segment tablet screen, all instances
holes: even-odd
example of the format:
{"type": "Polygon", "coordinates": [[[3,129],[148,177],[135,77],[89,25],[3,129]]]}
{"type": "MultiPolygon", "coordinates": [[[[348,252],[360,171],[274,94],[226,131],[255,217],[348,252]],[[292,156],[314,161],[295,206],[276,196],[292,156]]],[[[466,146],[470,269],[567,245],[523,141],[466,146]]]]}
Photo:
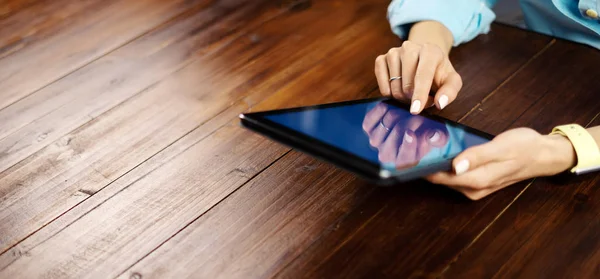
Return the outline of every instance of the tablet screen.
{"type": "Polygon", "coordinates": [[[265,118],[327,144],[343,150],[370,162],[380,165],[382,169],[393,170],[404,170],[420,166],[425,166],[442,162],[446,162],[468,148],[489,141],[485,137],[469,132],[466,128],[448,121],[434,119],[419,115],[415,117],[405,108],[388,101],[379,99],[367,102],[320,108],[310,108],[266,115],[265,118]]]}

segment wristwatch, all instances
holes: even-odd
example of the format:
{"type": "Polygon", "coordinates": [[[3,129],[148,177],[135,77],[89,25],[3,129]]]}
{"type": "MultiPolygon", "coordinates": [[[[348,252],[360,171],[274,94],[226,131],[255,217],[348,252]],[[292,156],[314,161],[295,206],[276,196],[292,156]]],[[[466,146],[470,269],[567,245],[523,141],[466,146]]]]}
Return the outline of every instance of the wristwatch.
{"type": "Polygon", "coordinates": [[[585,128],[577,124],[569,124],[555,127],[550,134],[558,134],[567,137],[572,144],[576,153],[577,159],[577,165],[571,169],[572,173],[579,175],[600,170],[600,149],[594,139],[585,128]]]}

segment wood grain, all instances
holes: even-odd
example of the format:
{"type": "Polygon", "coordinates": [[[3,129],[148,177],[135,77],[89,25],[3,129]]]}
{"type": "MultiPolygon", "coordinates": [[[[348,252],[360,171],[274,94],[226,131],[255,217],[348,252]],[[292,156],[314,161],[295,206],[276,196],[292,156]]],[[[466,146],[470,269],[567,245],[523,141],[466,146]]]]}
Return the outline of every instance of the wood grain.
{"type": "Polygon", "coordinates": [[[2,5],[0,5],[0,33],[0,58],[3,58],[16,52],[35,42],[43,40],[65,28],[74,21],[76,17],[86,13],[87,9],[100,2],[96,0],[77,1],[57,0],[55,1],[2,1],[2,5]]]}
{"type": "MultiPolygon", "coordinates": [[[[23,38],[15,45],[20,45],[18,51],[13,50],[9,55],[5,55],[0,61],[0,81],[4,89],[0,92],[0,109],[4,108],[112,51],[149,31],[173,17],[196,5],[197,1],[166,1],[150,0],[130,1],[122,0],[94,1],[89,0],[73,4],[74,7],[85,8],[87,12],[71,17],[60,18],[61,14],[60,6],[56,7],[52,15],[59,18],[59,23],[40,33],[38,38],[35,34],[36,28],[29,30],[33,35],[23,34],[15,35],[23,38]]],[[[70,9],[65,9],[67,16],[70,9]]]]}
{"type": "Polygon", "coordinates": [[[0,5],[0,20],[9,17],[13,14],[14,14],[35,4],[41,2],[38,0],[5,0],[2,3],[1,7],[0,5]]]}
{"type": "MultiPolygon", "coordinates": [[[[18,102],[0,111],[0,172],[57,139],[73,129],[152,84],[174,70],[186,58],[164,55],[171,60],[156,59],[157,55],[153,55],[153,50],[157,52],[168,46],[164,44],[179,42],[178,38],[181,34],[167,34],[163,28],[161,32],[154,32],[154,36],[146,36],[136,44],[128,48],[120,49],[103,59],[94,62],[73,74],[50,85],[46,84],[44,88],[22,99],[18,102]],[[144,69],[145,65],[149,72],[139,71],[136,67],[144,69]]],[[[0,61],[0,64],[11,59],[15,62],[13,66],[22,68],[14,78],[27,78],[28,73],[40,79],[40,74],[28,69],[27,61],[23,57],[37,57],[26,53],[36,50],[37,46],[52,48],[52,51],[39,50],[38,56],[51,56],[60,59],[55,52],[63,49],[67,52],[78,51],[78,55],[83,53],[62,38],[75,31],[65,27],[77,23],[68,17],[75,8],[59,10],[61,2],[57,1],[58,8],[52,5],[41,5],[51,17],[56,18],[58,9],[63,17],[53,20],[62,23],[57,26],[51,25],[50,31],[30,35],[26,41],[31,42],[31,46],[24,47],[24,55],[20,52],[0,61]]],[[[119,23],[132,29],[124,34],[138,30],[150,30],[147,24],[153,21],[168,20],[168,16],[174,16],[176,12],[180,12],[186,7],[165,7],[164,16],[157,10],[156,18],[135,28],[133,19],[119,23]]],[[[121,9],[120,13],[139,12],[139,7],[124,7],[114,4],[114,8],[121,9]]],[[[11,86],[11,79],[1,81],[2,86],[9,88],[0,94],[10,94],[11,90],[19,88],[11,86]]],[[[91,9],[91,1],[70,1],[84,8],[91,9]]],[[[37,81],[32,78],[18,86],[35,85],[37,81]]],[[[104,40],[103,43],[109,43],[120,38],[114,35],[114,38],[104,40]]],[[[102,21],[98,26],[104,32],[108,31],[103,29],[107,23],[102,21]]],[[[49,64],[54,66],[54,71],[60,70],[59,64],[49,64]]],[[[210,25],[204,20],[198,24],[210,25]]],[[[46,69],[32,64],[38,70],[46,69]]],[[[181,26],[186,26],[186,22],[182,19],[181,26]]],[[[37,63],[46,63],[38,58],[37,63]]],[[[202,35],[211,35],[210,31],[202,35]]],[[[190,3],[187,8],[194,8],[190,3]]],[[[9,68],[4,68],[8,75],[9,68]]]]}
{"type": "MultiPolygon", "coordinates": [[[[249,101],[242,99],[245,93],[261,93],[252,95],[254,99],[270,95],[272,91],[254,90],[264,88],[276,89],[320,63],[324,58],[348,47],[353,53],[370,45],[381,34],[388,34],[386,41],[379,38],[382,48],[373,50],[369,56],[356,61],[362,66],[354,67],[349,78],[344,74],[339,77],[347,80],[368,68],[372,68],[372,62],[377,53],[389,47],[395,38],[387,33],[387,27],[382,23],[379,31],[367,36],[363,36],[379,18],[376,14],[368,13],[371,4],[352,3],[347,10],[337,10],[337,4],[324,2],[303,13],[266,24],[257,31],[263,38],[261,45],[245,38],[221,50],[209,58],[194,62],[164,82],[115,108],[69,136],[69,146],[88,145],[81,147],[82,154],[67,155],[74,161],[58,168],[81,172],[64,182],[60,181],[52,192],[63,192],[48,198],[52,209],[43,209],[38,213],[63,210],[84,199],[78,192],[94,193],[90,201],[78,206],[66,215],[73,219],[64,220],[64,216],[48,227],[51,231],[43,230],[3,255],[1,262],[8,264],[19,258],[14,264],[29,262],[29,257],[20,257],[34,252],[28,248],[39,249],[54,239],[53,235],[76,221],[86,215],[87,211],[95,208],[129,185],[165,163],[161,161],[142,166],[145,172],[132,171],[136,176],[126,176],[111,184],[109,189],[101,189],[106,185],[140,162],[156,153],[161,144],[167,144],[184,135],[186,127],[190,130],[228,106],[233,101],[239,98],[242,104],[249,101]],[[335,23],[323,28],[325,22],[331,22],[325,15],[333,12],[337,15],[335,23]],[[263,63],[254,63],[252,58],[262,53],[263,63]],[[204,76],[216,82],[202,88],[208,81],[197,78],[204,76]],[[272,77],[266,78],[265,71],[273,71],[272,77]],[[102,135],[101,140],[90,141],[97,135],[102,135]],[[114,147],[108,147],[116,140],[119,144],[114,147]],[[219,89],[220,95],[210,94],[219,89]],[[136,150],[127,156],[122,154],[136,150]],[[86,165],[81,164],[85,159],[86,165]]],[[[45,166],[45,158],[55,156],[52,151],[45,151],[39,158],[35,155],[31,164],[45,166]]],[[[330,68],[347,59],[347,55],[337,55],[330,68]]],[[[104,267],[110,269],[128,262],[122,260],[118,263],[108,261],[104,267]]],[[[46,188],[39,185],[35,195],[43,199],[46,188]]],[[[172,153],[162,154],[157,157],[169,159],[177,155],[172,153]]],[[[195,144],[194,140],[185,137],[180,140],[186,144],[195,144]]],[[[175,234],[181,224],[177,222],[170,225],[175,234]]],[[[188,148],[178,144],[168,152],[188,148]]],[[[222,167],[230,169],[232,164],[228,160],[222,167]]],[[[45,256],[41,255],[33,263],[37,265],[45,256]]],[[[122,254],[131,261],[136,259],[129,254],[122,254]]],[[[217,203],[219,199],[208,199],[207,203],[217,203]]],[[[237,106],[235,116],[244,109],[237,106]]],[[[76,276],[81,270],[74,270],[72,275],[76,276]]],[[[198,155],[192,157],[185,160],[196,160],[198,155]]],[[[25,207],[27,202],[18,203],[25,207]]],[[[37,222],[30,227],[40,226],[37,222]]],[[[297,88],[301,93],[305,88],[297,88]]],[[[192,214],[202,214],[201,210],[192,214]]],[[[5,270],[13,270],[11,265],[5,270]]],[[[362,77],[372,79],[371,75],[362,77]]],[[[196,132],[190,136],[199,136],[196,132]]],[[[176,169],[164,169],[170,172],[176,169]]],[[[168,233],[162,237],[171,237],[168,233]]],[[[342,87],[348,84],[338,84],[342,87]]],[[[98,257],[110,256],[105,254],[98,257]]]]}
{"type": "Polygon", "coordinates": [[[114,277],[139,257],[152,250],[165,238],[175,233],[188,222],[211,207],[283,154],[286,150],[238,128],[234,123],[209,136],[206,140],[187,149],[184,156],[179,156],[160,166],[157,171],[146,175],[120,189],[117,195],[96,205],[94,210],[78,218],[77,222],[64,228],[40,245],[30,250],[12,264],[0,271],[0,277],[7,278],[27,277],[80,278],[114,277]]]}
{"type": "Polygon", "coordinates": [[[329,227],[340,215],[359,204],[374,189],[370,185],[348,183],[356,178],[329,165],[293,151],[203,216],[129,271],[123,274],[120,278],[127,278],[136,273],[148,278],[253,278],[270,277],[298,255],[307,246],[318,238],[324,228],[329,227]]]}
{"type": "MultiPolygon", "coordinates": [[[[595,173],[570,179],[550,178],[538,178],[475,243],[461,256],[459,261],[452,265],[444,275],[453,278],[478,277],[526,278],[541,277],[562,277],[591,278],[597,275],[600,262],[597,231],[600,227],[597,217],[600,212],[596,205],[600,195],[596,189],[600,182],[600,175],[595,173]]],[[[578,123],[582,125],[600,125],[600,104],[598,100],[596,65],[600,62],[600,52],[560,40],[537,60],[524,70],[522,74],[483,105],[479,115],[510,111],[523,114],[511,127],[528,125],[547,134],[553,126],[568,123],[578,123]],[[523,104],[518,107],[507,105],[515,103],[523,104]]]]}
{"type": "MultiPolygon", "coordinates": [[[[319,161],[292,153],[287,155],[207,214],[202,216],[174,238],[122,275],[123,279],[133,274],[140,274],[145,278],[178,277],[220,277],[227,278],[250,277],[270,277],[282,272],[289,272],[278,275],[291,278],[315,275],[309,272],[323,260],[324,253],[336,253],[336,245],[348,240],[337,233],[347,221],[360,228],[366,227],[380,234],[384,231],[396,232],[394,226],[403,214],[419,225],[403,225],[406,235],[415,236],[422,233],[419,228],[443,223],[445,227],[433,231],[430,236],[417,241],[410,237],[415,246],[407,249],[413,251],[436,246],[431,240],[439,236],[439,243],[453,235],[457,244],[436,257],[447,262],[460,250],[458,244],[464,245],[480,231],[475,230],[460,230],[483,206],[470,203],[444,188],[422,184],[414,185],[417,190],[404,191],[378,189],[346,172],[324,165],[319,161]],[[298,257],[316,260],[293,270],[284,270],[289,264],[299,262],[298,257]],[[298,177],[295,171],[290,178],[291,168],[313,170],[298,177]],[[381,224],[376,229],[369,224],[373,220],[381,224]],[[212,238],[206,237],[208,231],[215,235],[224,237],[212,238]],[[386,211],[386,218],[376,214],[381,211],[386,211]],[[370,200],[367,206],[362,206],[365,199],[370,200]],[[231,224],[222,228],[214,224],[231,224]],[[423,220],[428,214],[435,217],[423,220]],[[253,197],[262,197],[257,203],[253,197]],[[295,193],[288,196],[282,193],[295,193]]],[[[321,66],[312,71],[305,79],[301,78],[254,108],[258,110],[344,100],[347,96],[360,97],[360,87],[348,86],[349,90],[342,92],[329,89],[327,66],[321,66]],[[293,89],[305,85],[322,89],[313,94],[304,94],[293,89]]],[[[374,268],[364,273],[353,273],[352,266],[364,267],[379,260],[374,251],[372,255],[354,254],[356,262],[333,266],[322,277],[362,277],[380,274],[374,268]]],[[[472,45],[470,51],[475,56],[482,55],[479,51],[492,51],[502,53],[507,49],[494,50],[496,46],[508,47],[482,38],[472,45]]],[[[506,72],[504,77],[479,87],[489,92],[511,73],[506,72]]],[[[525,56],[516,55],[511,68],[516,69],[527,62],[525,56]]],[[[406,269],[414,268],[429,254],[423,253],[421,258],[416,257],[406,269]]],[[[542,49],[543,44],[531,44],[530,57],[542,49]]],[[[483,78],[485,73],[472,72],[472,79],[483,78]]],[[[358,238],[364,241],[374,240],[381,237],[371,235],[366,238],[358,238]]],[[[499,204],[495,207],[490,208],[490,212],[498,212],[503,207],[499,204]]],[[[485,91],[470,95],[483,99],[485,91]]],[[[522,45],[514,44],[514,51],[523,50],[522,45]]],[[[469,111],[470,107],[463,107],[463,115],[469,111]]],[[[506,32],[519,32],[512,29],[502,29],[506,32]]],[[[344,253],[342,257],[347,260],[350,254],[344,253]]],[[[533,34],[533,38],[549,41],[533,34]]],[[[376,86],[372,78],[369,86],[376,86]]],[[[377,247],[381,253],[388,250],[377,247]]],[[[342,65],[333,65],[334,70],[342,65]]]]}
{"type": "Polygon", "coordinates": [[[463,79],[463,87],[458,98],[440,114],[449,119],[457,120],[465,115],[464,108],[473,108],[483,100],[495,89],[517,72],[530,61],[533,55],[537,55],[547,46],[551,39],[531,32],[527,32],[498,24],[493,24],[490,33],[466,44],[466,46],[453,49],[450,56],[453,65],[463,79]],[[498,47],[492,46],[494,44],[502,44],[498,47]]]}
{"type": "MultiPolygon", "coordinates": [[[[68,94],[75,94],[87,88],[90,99],[80,99],[44,116],[33,128],[44,128],[54,132],[44,136],[43,140],[51,139],[52,144],[8,169],[0,174],[0,220],[0,246],[3,251],[111,182],[222,110],[224,105],[212,107],[209,102],[227,104],[229,100],[223,97],[219,100],[203,102],[200,97],[211,92],[195,90],[207,80],[196,78],[202,74],[211,78],[211,66],[206,62],[219,55],[216,51],[206,53],[209,57],[190,66],[177,77],[152,87],[150,83],[169,73],[158,71],[162,65],[164,71],[173,71],[184,62],[199,58],[193,53],[217,46],[214,37],[228,38],[222,27],[206,28],[202,36],[183,36],[180,44],[174,44],[182,35],[175,30],[192,32],[195,28],[203,28],[206,21],[197,20],[201,18],[210,19],[205,12],[200,11],[187,19],[164,30],[157,34],[151,35],[138,45],[137,49],[125,49],[131,56],[136,51],[157,51],[155,39],[174,39],[173,44],[178,46],[162,53],[166,58],[152,60],[155,64],[148,64],[145,58],[113,64],[114,57],[109,57],[95,65],[87,73],[96,78],[77,86],[73,81],[81,77],[76,75],[68,86],[75,87],[68,94]],[[96,114],[99,105],[108,110],[108,104],[128,100],[111,111],[110,116],[101,121],[96,114]],[[129,77],[126,72],[144,65],[149,72],[129,77]],[[60,131],[71,129],[74,124],[84,126],[62,137],[60,131]],[[187,86],[186,90],[172,98],[173,90],[179,90],[187,86]],[[120,82],[110,82],[118,78],[125,79],[120,82]],[[12,214],[16,210],[21,214],[12,214]],[[115,66],[118,70],[112,71],[115,66]]],[[[246,27],[251,28],[272,17],[274,12],[280,14],[279,7],[246,5],[247,9],[239,9],[240,13],[228,19],[222,18],[221,24],[233,23],[243,15],[247,15],[246,27]]],[[[242,37],[236,46],[229,49],[230,56],[241,48],[253,45],[252,41],[242,37]]],[[[252,56],[255,49],[249,49],[246,55],[252,56]]],[[[247,32],[252,29],[239,29],[239,32],[247,32]]],[[[222,41],[221,46],[227,45],[227,41],[222,41]]],[[[246,82],[241,78],[238,83],[246,82]]]]}
{"type": "Polygon", "coordinates": [[[264,2],[255,2],[251,5],[243,5],[247,2],[240,2],[242,8],[237,10],[233,7],[226,9],[218,5],[204,7],[192,12],[169,27],[162,28],[100,59],[69,76],[31,95],[10,107],[0,111],[0,169],[3,171],[71,131],[156,83],[161,79],[194,61],[197,56],[210,53],[225,45],[239,35],[280,12],[278,7],[260,5],[264,2]],[[261,10],[265,12],[263,17],[252,17],[261,10]],[[247,16],[245,23],[239,20],[247,16]],[[216,19],[220,19],[219,24],[214,23],[216,19]]]}

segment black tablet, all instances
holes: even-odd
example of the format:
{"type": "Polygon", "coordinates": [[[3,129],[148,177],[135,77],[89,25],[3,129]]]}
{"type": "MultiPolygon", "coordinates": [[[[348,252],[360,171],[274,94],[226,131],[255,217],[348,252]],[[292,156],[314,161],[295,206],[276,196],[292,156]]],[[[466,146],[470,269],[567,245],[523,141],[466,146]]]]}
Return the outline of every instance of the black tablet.
{"type": "Polygon", "coordinates": [[[465,149],[491,140],[493,136],[466,126],[424,112],[416,116],[410,114],[408,105],[389,98],[377,98],[304,107],[241,114],[240,118],[243,126],[271,139],[341,167],[381,185],[391,185],[419,178],[435,172],[451,170],[451,160],[465,149]]]}

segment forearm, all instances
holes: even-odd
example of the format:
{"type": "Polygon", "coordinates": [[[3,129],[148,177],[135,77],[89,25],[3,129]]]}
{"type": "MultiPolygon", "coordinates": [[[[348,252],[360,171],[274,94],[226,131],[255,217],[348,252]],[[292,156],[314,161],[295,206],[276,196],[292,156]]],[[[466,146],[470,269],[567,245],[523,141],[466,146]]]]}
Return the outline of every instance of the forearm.
{"type": "Polygon", "coordinates": [[[445,26],[438,22],[434,21],[422,21],[414,24],[410,30],[409,36],[409,40],[416,43],[429,43],[434,44],[441,48],[447,56],[452,48],[453,42],[453,37],[451,32],[445,26]]]}

